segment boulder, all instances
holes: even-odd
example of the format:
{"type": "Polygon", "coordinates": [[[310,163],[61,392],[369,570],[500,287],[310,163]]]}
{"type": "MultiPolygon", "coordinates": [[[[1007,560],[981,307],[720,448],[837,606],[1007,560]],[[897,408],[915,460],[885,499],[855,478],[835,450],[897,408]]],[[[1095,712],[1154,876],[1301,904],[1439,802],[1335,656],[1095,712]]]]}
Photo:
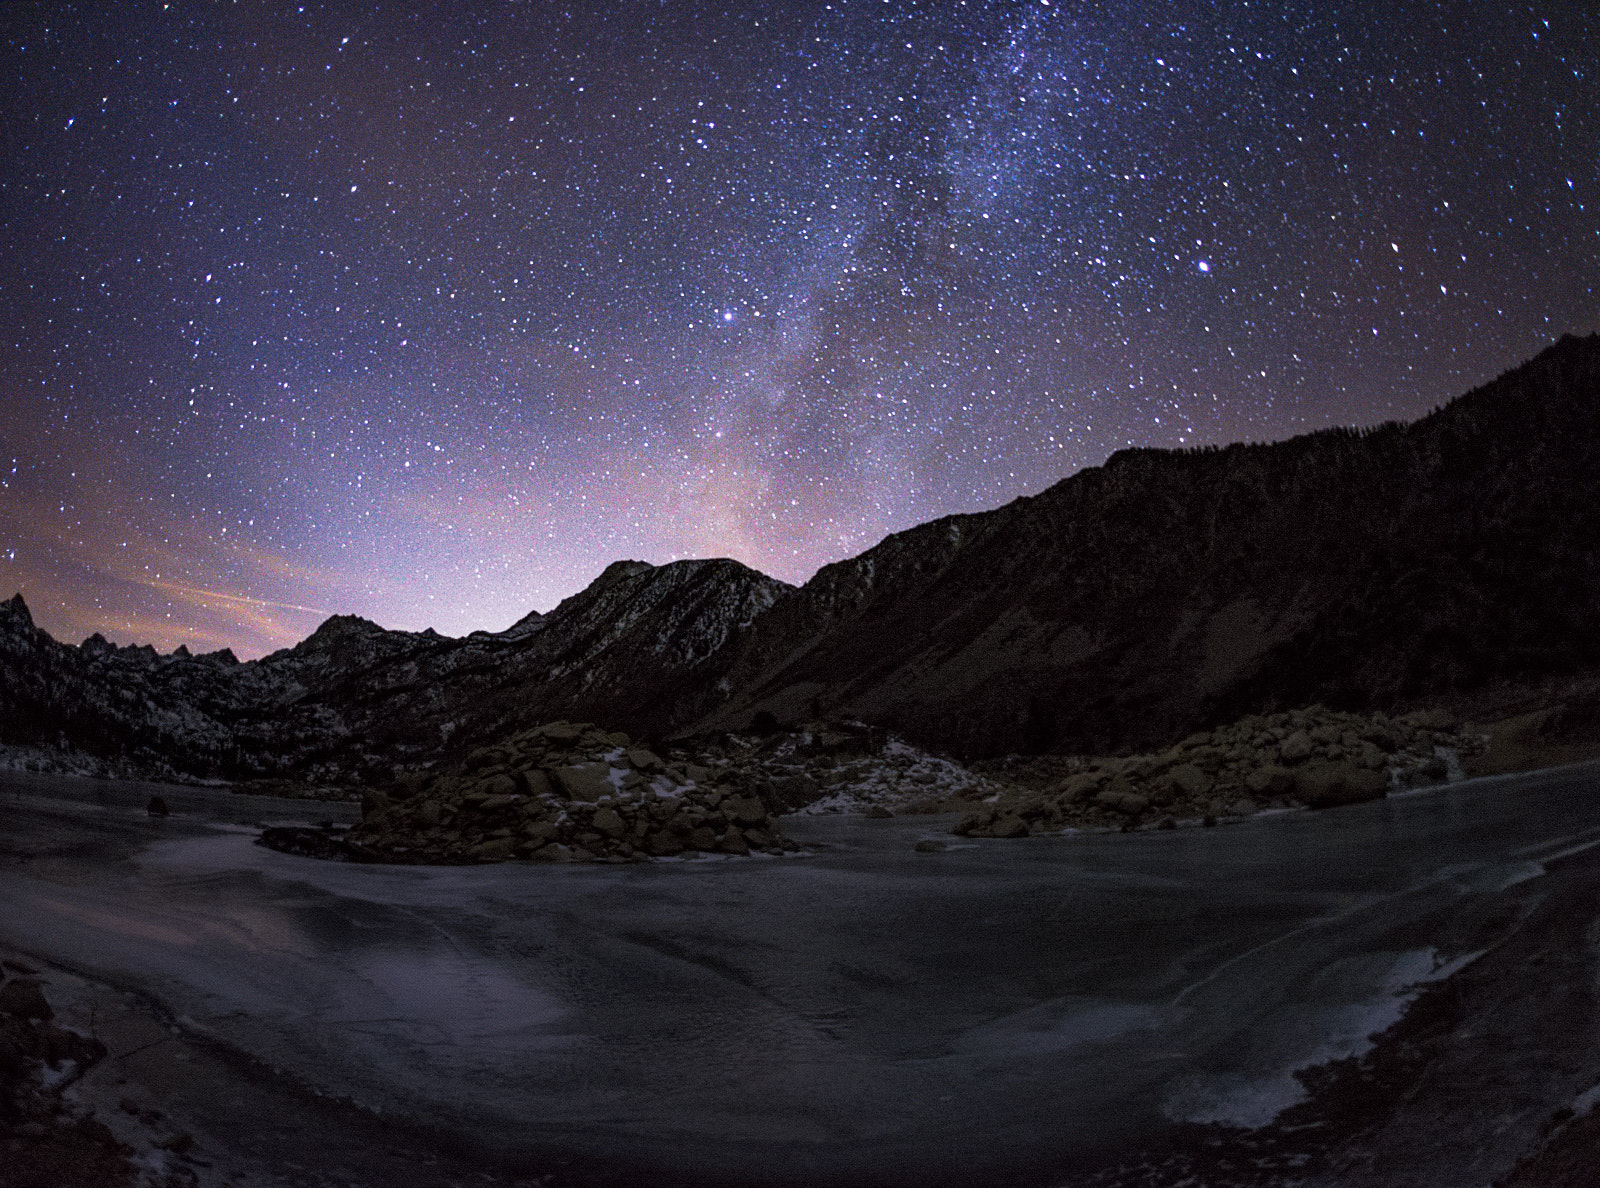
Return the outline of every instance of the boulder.
{"type": "Polygon", "coordinates": [[[634,768],[639,771],[651,774],[657,774],[665,770],[665,762],[650,750],[640,747],[635,747],[626,750],[623,758],[634,768]]]}
{"type": "Polygon", "coordinates": [[[1244,780],[1246,788],[1255,796],[1284,796],[1293,791],[1295,784],[1294,775],[1288,770],[1273,763],[1257,768],[1247,773],[1244,780]]]}
{"type": "Polygon", "coordinates": [[[1196,798],[1209,792],[1214,783],[1214,778],[1192,762],[1174,766],[1166,775],[1175,793],[1187,798],[1196,798]]]}
{"type": "Polygon", "coordinates": [[[767,821],[767,810],[759,799],[754,797],[730,797],[725,799],[720,806],[722,812],[731,820],[741,825],[756,825],[767,821]]]}
{"type": "Polygon", "coordinates": [[[1149,798],[1139,793],[1130,791],[1118,791],[1113,788],[1109,788],[1096,796],[1096,803],[1103,807],[1132,816],[1137,816],[1149,807],[1149,798]]]}
{"type": "Polygon", "coordinates": [[[1113,775],[1105,786],[1101,796],[1107,793],[1114,794],[1124,794],[1137,792],[1138,789],[1126,771],[1120,771],[1113,775]]]}
{"type": "Polygon", "coordinates": [[[1295,731],[1283,740],[1279,747],[1279,757],[1282,762],[1288,764],[1297,764],[1309,758],[1313,750],[1313,743],[1309,734],[1304,729],[1295,731]]]}
{"type": "Polygon", "coordinates": [[[1295,774],[1295,797],[1309,808],[1324,808],[1356,803],[1382,797],[1388,782],[1382,774],[1350,763],[1329,763],[1319,762],[1307,765],[1295,774]]]}
{"type": "Polygon", "coordinates": [[[718,839],[714,830],[708,826],[701,826],[692,830],[685,842],[685,848],[708,852],[713,850],[718,845],[718,839]]]}
{"type": "Polygon", "coordinates": [[[1070,803],[1090,800],[1110,777],[1105,771],[1079,773],[1068,777],[1057,784],[1051,791],[1060,800],[1070,803]]]}
{"type": "Polygon", "coordinates": [[[657,857],[665,857],[682,853],[684,849],[683,843],[671,833],[662,829],[645,839],[644,848],[650,854],[657,857]]]}
{"type": "Polygon", "coordinates": [[[959,836],[966,836],[980,829],[984,825],[985,815],[979,812],[968,812],[952,826],[951,832],[959,836]]]}
{"type": "Polygon", "coordinates": [[[591,824],[596,831],[613,838],[620,838],[627,832],[628,826],[622,817],[612,807],[602,806],[596,810],[593,815],[591,824]]]}
{"type": "Polygon", "coordinates": [[[1018,838],[1028,836],[1031,831],[1026,821],[1020,816],[1013,814],[1008,814],[997,819],[989,830],[990,835],[997,838],[1018,838]]]}
{"type": "Polygon", "coordinates": [[[517,794],[521,791],[519,784],[510,774],[502,772],[487,777],[478,784],[475,791],[485,794],[488,798],[495,799],[503,797],[509,798],[517,794]]]}
{"type": "Polygon", "coordinates": [[[513,777],[521,787],[522,791],[533,798],[542,798],[558,794],[556,787],[546,772],[536,767],[532,767],[514,772],[513,777]]]}
{"type": "Polygon", "coordinates": [[[593,802],[603,795],[609,795],[617,791],[610,779],[610,766],[603,761],[559,767],[549,773],[561,794],[572,801],[593,802]]]}
{"type": "Polygon", "coordinates": [[[472,847],[469,852],[473,859],[480,862],[497,862],[510,860],[517,845],[517,840],[513,838],[495,838],[480,843],[472,847]]]}
{"type": "Polygon", "coordinates": [[[810,776],[803,773],[782,778],[774,781],[773,790],[780,804],[790,808],[803,807],[815,799],[818,793],[818,786],[810,776]]]}

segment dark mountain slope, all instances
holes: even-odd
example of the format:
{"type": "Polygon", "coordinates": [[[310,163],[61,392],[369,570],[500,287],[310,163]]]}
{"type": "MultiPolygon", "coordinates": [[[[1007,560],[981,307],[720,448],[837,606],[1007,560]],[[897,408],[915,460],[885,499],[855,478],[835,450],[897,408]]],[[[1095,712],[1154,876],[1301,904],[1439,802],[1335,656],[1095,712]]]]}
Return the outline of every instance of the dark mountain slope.
{"type": "Polygon", "coordinates": [[[742,725],[761,708],[789,720],[817,709],[859,716],[970,755],[1029,749],[1110,750],[1150,744],[1248,710],[1320,700],[1350,708],[1388,705],[1507,679],[1600,664],[1600,337],[1564,339],[1530,362],[1414,424],[1321,432],[1284,442],[1197,451],[1128,450],[1045,491],[988,513],[946,518],[891,537],[858,558],[828,567],[761,619],[729,676],[738,696],[698,722],[699,727],[742,725]]]}

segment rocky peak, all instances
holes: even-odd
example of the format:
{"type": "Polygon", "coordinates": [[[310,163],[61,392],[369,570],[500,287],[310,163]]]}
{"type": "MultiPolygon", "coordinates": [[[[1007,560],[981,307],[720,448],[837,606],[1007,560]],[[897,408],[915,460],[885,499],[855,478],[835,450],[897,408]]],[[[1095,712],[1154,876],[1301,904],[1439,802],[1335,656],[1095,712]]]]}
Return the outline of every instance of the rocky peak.
{"type": "Polygon", "coordinates": [[[31,629],[34,625],[30,612],[21,593],[17,592],[10,600],[0,602],[0,614],[10,619],[19,626],[31,629]]]}
{"type": "Polygon", "coordinates": [[[315,641],[325,642],[356,635],[372,635],[385,633],[385,629],[375,622],[352,614],[353,615],[334,615],[325,620],[303,644],[309,644],[315,641]]]}
{"type": "Polygon", "coordinates": [[[537,632],[545,624],[546,616],[537,610],[533,610],[498,635],[502,638],[514,640],[524,638],[537,632]]]}
{"type": "Polygon", "coordinates": [[[606,584],[649,571],[655,568],[651,563],[635,560],[620,560],[609,564],[596,580],[595,585],[606,584]]]}

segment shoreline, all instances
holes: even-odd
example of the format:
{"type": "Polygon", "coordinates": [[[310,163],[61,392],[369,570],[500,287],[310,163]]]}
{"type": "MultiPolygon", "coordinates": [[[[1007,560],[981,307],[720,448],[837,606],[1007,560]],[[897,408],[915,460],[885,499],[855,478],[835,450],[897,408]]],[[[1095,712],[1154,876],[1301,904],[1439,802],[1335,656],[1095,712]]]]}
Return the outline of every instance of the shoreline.
{"type": "MultiPolygon", "coordinates": [[[[1505,1188],[1574,1188],[1587,1183],[1600,1122],[1600,1009],[1591,987],[1600,975],[1600,954],[1588,938],[1600,921],[1600,853],[1588,849],[1547,859],[1545,875],[1517,886],[1499,936],[1465,965],[1423,988],[1362,1054],[1295,1071],[1307,1095],[1260,1128],[1180,1122],[1170,1139],[1094,1172],[1058,1178],[1058,1188],[1173,1188],[1198,1181],[1221,1188],[1444,1188],[1468,1181],[1505,1188]]],[[[148,1188],[323,1184],[333,1171],[347,1184],[437,1188],[464,1179],[511,1188],[552,1188],[568,1182],[556,1172],[510,1172],[489,1152],[465,1152],[450,1135],[430,1135],[412,1120],[384,1117],[353,1102],[328,1097],[182,1024],[159,1000],[7,946],[0,955],[11,967],[37,970],[60,1024],[104,1043],[106,1054],[61,1089],[38,1088],[34,1097],[60,1097],[76,1115],[102,1123],[130,1155],[134,1173],[120,1183],[148,1188]],[[248,1148],[221,1136],[251,1132],[248,1148]]],[[[29,1140],[12,1137],[13,1154],[29,1140]]]]}
{"type": "MultiPolygon", "coordinates": [[[[1600,1122],[1588,1109],[1600,1088],[1600,1012],[1590,987],[1600,982],[1600,964],[1592,937],[1600,920],[1600,851],[1587,827],[1571,837],[1549,834],[1528,862],[1540,871],[1504,887],[1472,922],[1449,924],[1435,943],[1445,956],[1482,952],[1476,960],[1423,990],[1361,1056],[1299,1070],[1309,1095],[1263,1128],[1190,1125],[1162,1149],[1140,1152],[1137,1164],[1055,1181],[1063,1188],[1175,1188],[1200,1168],[1214,1187],[1283,1184],[1435,1188],[1502,1179],[1515,1188],[1586,1182],[1553,1179],[1549,1167],[1586,1169],[1600,1122]],[[1460,1165],[1423,1183],[1415,1170],[1452,1143],[1460,1148],[1460,1165]]],[[[502,1183],[554,1183],[504,1173],[491,1152],[451,1152],[452,1139],[317,1093],[174,1019],[155,995],[118,990],[116,977],[87,976],[19,950],[24,963],[43,971],[60,1020],[102,1040],[110,1052],[69,1092],[150,1159],[156,1151],[169,1175],[193,1171],[199,1183],[269,1184],[290,1162],[305,1168],[304,1185],[338,1158],[349,1183],[444,1184],[448,1176],[491,1174],[502,1183]],[[181,1152],[159,1146],[184,1134],[193,1140],[181,1152]],[[254,1147],[245,1150],[224,1136],[250,1134],[254,1147]],[[422,1152],[443,1162],[418,1164],[422,1152]],[[292,1135],[318,1135],[315,1144],[292,1135]]],[[[1512,778],[1491,775],[1417,790],[1407,798],[1512,778]]],[[[1594,760],[1546,769],[1549,773],[1590,771],[1594,760]]]]}
{"type": "MultiPolygon", "coordinates": [[[[506,1170],[487,1153],[467,1152],[453,1135],[431,1134],[415,1120],[388,1118],[353,1101],[332,1097],[297,1082],[291,1075],[186,1025],[162,1002],[146,992],[119,988],[100,976],[80,972],[8,945],[0,947],[0,961],[36,970],[59,1025],[93,1038],[105,1047],[104,1056],[52,1087],[50,1073],[26,1087],[35,1109],[99,1125],[105,1132],[95,1136],[76,1122],[46,1139],[58,1149],[76,1143],[86,1161],[118,1144],[128,1165],[123,1179],[107,1180],[102,1163],[91,1180],[63,1180],[58,1173],[38,1182],[90,1188],[324,1188],[331,1176],[358,1188],[449,1188],[466,1180],[509,1188],[558,1188],[566,1182],[553,1173],[529,1175],[506,1170]],[[223,1136],[250,1135],[245,1143],[223,1136]]],[[[0,1184],[31,1185],[29,1152],[37,1152],[41,1141],[17,1134],[0,1143],[15,1164],[0,1184]]]]}

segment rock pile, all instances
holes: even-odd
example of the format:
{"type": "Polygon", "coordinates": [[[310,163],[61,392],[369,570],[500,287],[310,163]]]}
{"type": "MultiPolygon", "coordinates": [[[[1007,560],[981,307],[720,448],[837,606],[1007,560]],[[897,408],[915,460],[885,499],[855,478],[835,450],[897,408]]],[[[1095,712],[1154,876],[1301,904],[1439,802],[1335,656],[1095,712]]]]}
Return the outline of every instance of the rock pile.
{"type": "Polygon", "coordinates": [[[729,766],[717,771],[634,744],[628,736],[585,724],[554,722],[529,729],[471,753],[459,768],[446,774],[407,773],[385,790],[370,790],[363,799],[363,822],[347,834],[326,839],[355,860],[408,863],[481,863],[523,859],[539,862],[633,861],[699,853],[778,855],[799,847],[774,829],[768,807],[740,771],[729,766]]]}
{"type": "Polygon", "coordinates": [[[1482,736],[1458,729],[1446,714],[1422,712],[1398,717],[1337,712],[1316,705],[1307,709],[1244,718],[1231,725],[1193,735],[1160,753],[1122,758],[1074,759],[1048,784],[1038,787],[1012,786],[960,820],[953,832],[974,837],[1018,837],[1070,828],[1171,827],[1182,821],[1206,821],[1281,807],[1321,808],[1379,798],[1392,786],[1437,781],[1459,773],[1459,759],[1483,748],[1482,736]]]}
{"type": "Polygon", "coordinates": [[[978,775],[958,762],[926,752],[885,731],[854,721],[812,721],[792,730],[765,735],[731,734],[706,747],[703,761],[720,771],[726,767],[776,809],[809,815],[834,814],[886,815],[955,811],[1000,790],[1001,784],[978,775]]]}

